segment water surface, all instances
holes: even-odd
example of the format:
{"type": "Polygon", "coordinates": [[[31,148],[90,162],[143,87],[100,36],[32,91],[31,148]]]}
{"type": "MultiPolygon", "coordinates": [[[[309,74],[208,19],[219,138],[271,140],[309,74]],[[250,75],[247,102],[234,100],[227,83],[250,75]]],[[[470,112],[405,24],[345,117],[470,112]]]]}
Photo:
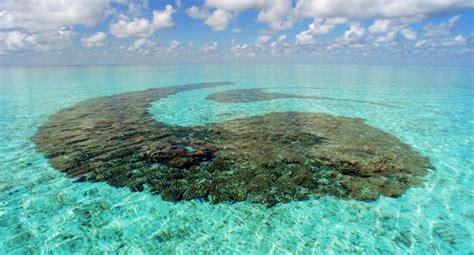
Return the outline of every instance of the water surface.
{"type": "Polygon", "coordinates": [[[232,65],[66,67],[0,70],[0,231],[0,250],[6,253],[36,251],[61,253],[68,251],[97,253],[105,251],[142,252],[173,252],[184,253],[204,251],[259,253],[399,253],[450,253],[467,254],[473,251],[474,216],[473,195],[474,116],[473,109],[473,68],[364,66],[232,65]],[[40,125],[52,114],[85,99],[156,87],[223,80],[235,82],[233,86],[182,92],[152,104],[150,111],[156,118],[168,124],[190,126],[285,111],[321,112],[335,115],[365,118],[368,124],[393,134],[429,158],[437,170],[426,176],[423,187],[409,189],[401,198],[381,198],[374,202],[364,202],[327,197],[283,204],[270,208],[248,202],[212,204],[196,201],[172,203],[145,192],[134,193],[125,188],[114,188],[102,183],[76,183],[51,167],[43,156],[36,151],[31,139],[40,125]],[[230,104],[206,100],[208,95],[225,90],[263,88],[265,92],[341,99],[340,101],[293,98],[230,104]],[[356,101],[378,102],[382,105],[360,103],[356,101]]]}

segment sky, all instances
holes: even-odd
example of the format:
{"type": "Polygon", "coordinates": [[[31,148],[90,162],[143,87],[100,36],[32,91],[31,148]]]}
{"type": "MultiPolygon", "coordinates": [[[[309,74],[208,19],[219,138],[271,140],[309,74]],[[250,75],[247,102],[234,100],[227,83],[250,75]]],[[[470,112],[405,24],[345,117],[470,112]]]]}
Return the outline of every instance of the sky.
{"type": "Polygon", "coordinates": [[[132,64],[226,63],[377,64],[474,66],[474,0],[140,0],[0,0],[0,66],[34,66],[132,64]]]}

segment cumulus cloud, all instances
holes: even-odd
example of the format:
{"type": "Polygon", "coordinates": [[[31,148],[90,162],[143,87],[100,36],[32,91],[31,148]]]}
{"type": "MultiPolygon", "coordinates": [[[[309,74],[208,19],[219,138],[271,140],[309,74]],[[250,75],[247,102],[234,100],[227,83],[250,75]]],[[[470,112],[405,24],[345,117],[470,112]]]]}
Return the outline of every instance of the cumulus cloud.
{"type": "Polygon", "coordinates": [[[252,8],[255,8],[261,5],[264,1],[262,0],[205,0],[205,5],[209,7],[214,8],[220,9],[228,11],[240,11],[252,8]]]}
{"type": "Polygon", "coordinates": [[[300,32],[300,33],[296,35],[296,40],[297,44],[304,45],[315,44],[316,42],[316,41],[313,34],[312,36],[307,29],[306,31],[300,32]]]}
{"type": "Polygon", "coordinates": [[[295,10],[298,16],[303,17],[336,17],[359,18],[382,17],[390,17],[388,18],[424,15],[429,15],[459,10],[463,8],[474,8],[474,1],[458,0],[429,1],[423,0],[330,0],[298,0],[295,10]]]}
{"type": "Polygon", "coordinates": [[[270,51],[271,55],[276,56],[286,55],[292,52],[295,47],[287,43],[288,37],[289,36],[285,34],[281,34],[274,42],[271,43],[270,47],[270,51]]]}
{"type": "Polygon", "coordinates": [[[117,20],[109,26],[110,31],[112,35],[119,38],[132,37],[149,37],[157,30],[166,28],[170,28],[174,26],[172,19],[172,15],[174,11],[173,7],[170,5],[166,5],[165,9],[161,10],[153,11],[152,21],[144,18],[135,18],[131,19],[124,15],[119,15],[117,20]]]}
{"type": "Polygon", "coordinates": [[[83,46],[88,48],[97,47],[101,47],[105,45],[106,43],[107,35],[103,32],[98,32],[88,37],[82,38],[81,41],[80,41],[83,46]]]}
{"type": "Polygon", "coordinates": [[[0,31],[5,30],[2,34],[3,45],[1,45],[3,53],[15,51],[59,51],[72,44],[72,39],[74,34],[73,27],[77,25],[82,25],[91,27],[97,24],[105,17],[111,13],[111,9],[109,0],[86,1],[64,0],[59,1],[41,0],[24,0],[20,1],[12,0],[2,0],[0,3],[0,31]]]}
{"type": "Polygon", "coordinates": [[[462,46],[467,44],[466,38],[462,35],[461,35],[456,36],[451,38],[450,37],[438,38],[432,38],[420,40],[415,43],[414,48],[421,49],[426,49],[437,50],[441,48],[439,47],[445,47],[462,46]]]}
{"type": "Polygon", "coordinates": [[[12,32],[2,33],[0,35],[0,50],[5,51],[15,51],[23,49],[28,44],[34,43],[34,38],[23,33],[19,31],[10,31],[12,32]]]}
{"type": "Polygon", "coordinates": [[[373,22],[373,24],[368,27],[368,32],[372,34],[379,34],[383,33],[385,35],[379,35],[375,38],[375,42],[380,43],[390,43],[398,41],[400,38],[404,38],[407,40],[417,40],[417,32],[413,30],[409,27],[412,23],[419,22],[419,18],[407,18],[403,17],[401,18],[390,18],[378,19],[373,22]]]}
{"type": "Polygon", "coordinates": [[[126,49],[129,51],[135,51],[143,55],[151,53],[149,52],[154,49],[157,44],[158,43],[148,40],[150,39],[144,38],[137,38],[131,46],[126,49]]]}
{"type": "Polygon", "coordinates": [[[172,28],[174,25],[172,18],[174,11],[173,7],[170,5],[166,5],[165,9],[161,10],[153,11],[153,20],[152,25],[155,29],[172,28]]]}
{"type": "Polygon", "coordinates": [[[375,40],[375,42],[380,43],[390,43],[395,41],[397,36],[397,31],[391,31],[386,34],[387,35],[382,36],[378,36],[375,40]]]}
{"type": "Polygon", "coordinates": [[[438,25],[435,25],[429,24],[423,27],[423,35],[427,37],[432,37],[445,36],[449,35],[455,24],[461,17],[461,15],[456,15],[448,20],[447,22],[443,22],[438,25]]]}
{"type": "Polygon", "coordinates": [[[167,52],[175,52],[179,49],[180,43],[180,42],[176,40],[172,40],[174,41],[171,41],[167,49],[167,52]]]}
{"type": "Polygon", "coordinates": [[[466,40],[463,35],[459,35],[453,38],[444,39],[441,43],[442,46],[451,46],[464,45],[466,44],[466,40]]]}
{"type": "Polygon", "coordinates": [[[417,38],[417,32],[414,31],[408,28],[404,28],[406,29],[401,30],[401,34],[403,35],[405,39],[410,40],[416,40],[417,38]]]}
{"type": "Polygon", "coordinates": [[[128,14],[134,16],[140,16],[144,14],[148,9],[149,1],[147,0],[119,0],[119,2],[123,1],[127,4],[128,10],[128,14]]]}
{"type": "Polygon", "coordinates": [[[231,44],[230,51],[234,57],[247,57],[252,58],[258,56],[265,56],[263,55],[272,56],[278,56],[294,54],[299,50],[299,46],[291,45],[287,43],[288,35],[284,34],[279,35],[274,41],[271,41],[272,37],[273,36],[266,34],[259,36],[254,44],[244,42],[240,42],[240,43],[235,40],[233,40],[231,44]]]}
{"type": "Polygon", "coordinates": [[[257,17],[257,21],[268,23],[272,29],[277,30],[281,30],[290,28],[293,26],[294,20],[292,16],[293,9],[292,8],[292,4],[291,0],[273,0],[269,1],[264,1],[260,8],[260,11],[257,17]]]}
{"type": "Polygon", "coordinates": [[[205,24],[210,27],[211,27],[213,31],[224,31],[227,27],[232,16],[231,12],[222,9],[218,9],[213,12],[211,16],[210,16],[205,20],[205,24]]]}
{"type": "Polygon", "coordinates": [[[73,31],[68,28],[60,28],[60,29],[51,31],[47,31],[40,33],[28,33],[15,30],[16,31],[0,32],[0,51],[4,54],[21,51],[33,51],[40,52],[55,51],[59,51],[63,49],[72,45],[73,31]]]}
{"type": "Polygon", "coordinates": [[[388,30],[391,30],[392,21],[389,19],[378,19],[380,20],[375,20],[373,24],[369,27],[369,32],[374,33],[386,33],[390,31],[388,30]]]}
{"type": "Polygon", "coordinates": [[[347,18],[342,18],[336,17],[338,18],[320,19],[314,19],[312,23],[308,26],[308,30],[303,31],[296,35],[296,39],[297,43],[302,45],[313,44],[315,43],[315,36],[320,35],[326,34],[332,30],[338,25],[343,24],[347,22],[347,18]]]}
{"type": "Polygon", "coordinates": [[[331,43],[325,46],[326,51],[330,52],[339,49],[346,48],[344,47],[358,50],[369,48],[370,46],[364,42],[364,36],[366,32],[365,28],[360,25],[360,23],[353,23],[349,25],[349,29],[345,31],[343,35],[335,40],[331,43]]]}
{"type": "Polygon", "coordinates": [[[261,35],[257,37],[256,41],[256,45],[262,45],[266,44],[270,41],[271,37],[270,35],[261,35]]]}
{"type": "Polygon", "coordinates": [[[188,15],[190,17],[194,19],[205,19],[209,17],[210,15],[209,10],[207,9],[201,9],[200,7],[196,6],[192,6],[186,10],[186,12],[188,15]]]}
{"type": "Polygon", "coordinates": [[[250,9],[254,9],[258,10],[257,21],[261,22],[268,23],[273,30],[281,30],[291,28],[294,22],[292,0],[224,0],[226,1],[218,0],[206,0],[204,6],[206,7],[201,9],[195,5],[187,10],[188,15],[194,18],[199,18],[204,19],[209,17],[206,14],[207,8],[213,8],[225,11],[234,17],[240,12],[250,9]]]}
{"type": "Polygon", "coordinates": [[[109,0],[84,1],[68,0],[55,1],[45,0],[24,0],[20,1],[14,0],[3,0],[0,4],[0,29],[25,29],[31,31],[43,31],[59,29],[60,28],[79,24],[89,26],[95,25],[106,15],[109,8],[109,0]]]}
{"type": "Polygon", "coordinates": [[[347,43],[358,42],[362,37],[365,33],[365,28],[364,28],[358,23],[354,23],[356,24],[351,24],[349,30],[346,31],[343,36],[343,41],[347,43]]]}
{"type": "Polygon", "coordinates": [[[230,50],[233,55],[237,57],[252,57],[256,56],[258,51],[262,49],[261,48],[247,43],[236,43],[234,40],[231,45],[231,46],[230,50]]]}
{"type": "Polygon", "coordinates": [[[282,35],[280,35],[277,40],[276,42],[281,43],[279,44],[283,43],[288,39],[288,35],[284,34],[282,35]]]}
{"type": "MultiPolygon", "coordinates": [[[[232,30],[232,33],[241,33],[242,29],[247,29],[247,21],[244,27],[231,23],[252,14],[251,21],[265,23],[254,42],[248,42],[247,36],[253,34],[252,30],[246,30],[246,42],[240,43],[232,42],[229,49],[220,45],[215,40],[202,45],[183,43],[175,40],[162,47],[158,47],[157,43],[148,39],[159,30],[174,27],[173,19],[176,11],[170,4],[159,10],[153,9],[148,4],[150,0],[56,0],[0,0],[0,54],[20,53],[30,51],[59,51],[73,45],[76,25],[93,27],[103,21],[107,21],[107,31],[90,34],[81,34],[79,42],[84,47],[100,47],[117,38],[132,38],[131,43],[124,45],[122,49],[143,54],[165,54],[185,56],[189,54],[231,54],[238,56],[272,55],[276,56],[296,54],[300,55],[337,52],[351,54],[360,53],[365,54],[377,51],[401,54],[423,52],[430,57],[432,52],[459,53],[469,50],[474,53],[474,35],[469,35],[469,29],[457,29],[457,24],[462,25],[461,20],[470,27],[469,17],[456,16],[444,18],[453,11],[474,8],[474,1],[458,0],[429,1],[425,0],[203,0],[201,4],[189,5],[181,10],[190,17],[204,23],[214,31],[232,30]],[[307,28],[278,35],[301,21],[309,21],[307,28]],[[348,28],[339,35],[338,28],[348,28]],[[293,36],[290,44],[288,41],[288,35],[293,36]],[[113,19],[103,19],[111,15],[113,19]],[[110,32],[111,38],[104,32],[110,32]],[[246,15],[240,14],[249,11],[246,15]]],[[[182,2],[176,0],[174,6],[180,6],[182,2]]],[[[241,36],[225,34],[231,37],[239,38],[241,36]]],[[[102,26],[93,30],[103,31],[102,26]]]]}
{"type": "Polygon", "coordinates": [[[147,37],[153,34],[154,30],[150,21],[146,19],[142,18],[137,18],[131,19],[124,15],[120,15],[117,21],[111,24],[110,24],[109,28],[112,35],[119,38],[132,37],[147,37]]]}
{"type": "Polygon", "coordinates": [[[424,39],[426,40],[422,40],[418,41],[414,44],[414,48],[423,48],[427,46],[429,42],[427,41],[429,40],[424,39]]]}
{"type": "Polygon", "coordinates": [[[454,42],[459,45],[463,45],[466,44],[466,41],[463,35],[459,35],[454,38],[453,39],[454,42]]]}
{"type": "Polygon", "coordinates": [[[204,44],[201,48],[201,52],[202,51],[205,53],[209,53],[217,51],[219,43],[215,41],[211,42],[208,42],[204,44]]]}

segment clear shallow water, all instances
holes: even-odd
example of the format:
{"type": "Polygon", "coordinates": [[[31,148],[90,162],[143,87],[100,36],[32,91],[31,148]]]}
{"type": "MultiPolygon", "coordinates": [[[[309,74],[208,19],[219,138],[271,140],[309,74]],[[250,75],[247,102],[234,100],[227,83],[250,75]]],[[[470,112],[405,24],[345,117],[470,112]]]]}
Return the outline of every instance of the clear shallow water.
{"type": "Polygon", "coordinates": [[[258,253],[396,253],[400,254],[445,253],[469,254],[474,251],[474,193],[471,188],[474,184],[474,114],[473,110],[474,77],[472,68],[415,67],[254,65],[204,66],[185,65],[181,66],[134,66],[26,69],[0,70],[0,252],[9,253],[68,251],[97,253],[102,251],[196,253],[207,251],[258,253]],[[374,202],[342,201],[330,197],[278,205],[270,209],[258,204],[242,203],[213,205],[196,201],[171,203],[144,192],[136,193],[99,183],[75,183],[50,167],[42,155],[36,151],[30,139],[37,129],[52,113],[85,99],[154,87],[213,81],[232,81],[236,84],[228,87],[183,92],[154,103],[149,110],[155,117],[170,124],[195,125],[279,111],[306,111],[365,118],[369,124],[395,135],[430,158],[437,169],[427,176],[423,187],[411,189],[399,199],[382,198],[374,202]],[[229,89],[259,87],[271,92],[371,101],[397,106],[387,107],[351,102],[304,99],[288,99],[238,104],[225,104],[204,100],[208,94],[229,89]]]}

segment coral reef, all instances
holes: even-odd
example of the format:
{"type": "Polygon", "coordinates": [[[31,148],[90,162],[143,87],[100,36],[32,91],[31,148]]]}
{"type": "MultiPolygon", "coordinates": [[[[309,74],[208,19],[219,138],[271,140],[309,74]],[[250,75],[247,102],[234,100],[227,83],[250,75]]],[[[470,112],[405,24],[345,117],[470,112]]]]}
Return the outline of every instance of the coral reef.
{"type": "MultiPolygon", "coordinates": [[[[129,187],[135,191],[149,190],[170,201],[201,199],[216,203],[227,201],[232,202],[245,200],[270,206],[283,202],[306,199],[311,196],[331,195],[340,198],[351,198],[359,200],[375,200],[381,195],[395,197],[402,195],[408,188],[420,183],[421,178],[432,167],[429,160],[392,135],[367,125],[362,119],[332,116],[324,114],[292,112],[276,113],[200,126],[185,127],[168,125],[155,120],[148,112],[149,104],[167,96],[187,90],[223,86],[230,83],[220,82],[160,88],[88,100],[54,114],[39,129],[33,139],[39,151],[45,154],[52,166],[78,181],[103,181],[118,187],[129,187]]],[[[228,100],[234,102],[253,97],[257,100],[260,96],[248,91],[241,95],[227,93],[228,100]]]]}
{"type": "Polygon", "coordinates": [[[259,101],[267,101],[286,98],[287,99],[295,98],[296,99],[303,99],[324,100],[344,102],[361,103],[374,105],[393,108],[398,108],[398,107],[391,105],[383,103],[368,101],[361,100],[343,99],[338,99],[329,97],[311,96],[296,95],[283,93],[276,93],[266,92],[260,88],[253,89],[238,89],[225,91],[212,94],[206,97],[206,99],[216,101],[222,103],[245,103],[259,101]]]}

